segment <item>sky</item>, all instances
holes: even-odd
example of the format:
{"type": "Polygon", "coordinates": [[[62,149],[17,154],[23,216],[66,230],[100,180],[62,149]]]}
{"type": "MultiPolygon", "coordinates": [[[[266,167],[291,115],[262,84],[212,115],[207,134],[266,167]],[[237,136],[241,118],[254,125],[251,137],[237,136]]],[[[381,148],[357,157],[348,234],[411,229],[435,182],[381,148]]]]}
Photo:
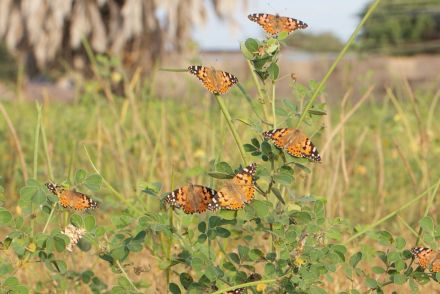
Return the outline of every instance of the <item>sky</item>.
{"type": "Polygon", "coordinates": [[[248,20],[247,15],[253,13],[269,13],[292,17],[304,21],[310,26],[306,30],[312,33],[331,32],[340,37],[343,41],[347,40],[355,28],[359,21],[357,14],[371,1],[367,0],[252,0],[248,0],[248,5],[244,10],[242,5],[237,5],[236,19],[238,22],[238,28],[234,31],[217,18],[214,13],[211,5],[209,5],[208,14],[208,23],[203,27],[196,28],[193,32],[193,37],[203,49],[209,50],[212,49],[224,50],[239,49],[239,43],[249,37],[259,37],[265,35],[257,24],[248,20]]]}

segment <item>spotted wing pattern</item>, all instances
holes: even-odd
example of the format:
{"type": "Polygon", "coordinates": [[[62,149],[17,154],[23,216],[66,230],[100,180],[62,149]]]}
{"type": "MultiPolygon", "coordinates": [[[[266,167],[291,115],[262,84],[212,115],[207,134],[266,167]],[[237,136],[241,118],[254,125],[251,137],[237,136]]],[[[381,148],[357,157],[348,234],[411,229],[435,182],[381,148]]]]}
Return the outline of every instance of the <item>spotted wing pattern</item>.
{"type": "Polygon", "coordinates": [[[415,247],[411,249],[411,253],[418,259],[418,263],[423,269],[427,269],[431,271],[432,272],[440,272],[440,252],[424,247],[415,247]]]}
{"type": "Polygon", "coordinates": [[[98,203],[92,199],[87,195],[73,190],[66,189],[62,186],[57,185],[49,182],[45,184],[48,190],[58,197],[60,205],[65,208],[69,208],[74,209],[80,211],[84,211],[88,209],[95,209],[98,205],[98,203]]]}
{"type": "Polygon", "coordinates": [[[165,202],[176,208],[182,208],[186,214],[198,213],[202,213],[208,210],[213,211],[219,209],[217,191],[214,190],[205,186],[189,184],[189,185],[181,187],[177,189],[165,196],[165,202]]]}
{"type": "Polygon", "coordinates": [[[232,86],[238,82],[238,80],[235,76],[230,73],[203,66],[193,66],[188,67],[189,72],[197,77],[203,84],[205,88],[209,91],[214,94],[225,94],[232,86]]]}
{"type": "Polygon", "coordinates": [[[245,292],[245,288],[239,288],[226,292],[228,294],[244,294],[245,292]]]}
{"type": "Polygon", "coordinates": [[[255,189],[254,182],[254,178],[256,171],[256,165],[257,164],[253,163],[248,166],[244,168],[231,179],[226,181],[225,185],[218,191],[218,198],[219,204],[221,208],[236,210],[244,207],[244,205],[250,203],[254,196],[255,189]]]}
{"type": "Polygon", "coordinates": [[[320,155],[317,149],[307,136],[298,129],[288,128],[281,128],[268,131],[263,133],[263,136],[267,139],[272,140],[275,146],[286,151],[289,155],[296,157],[301,157],[309,159],[317,162],[321,161],[320,155]]]}
{"type": "Polygon", "coordinates": [[[304,29],[308,27],[307,24],[299,20],[293,18],[263,13],[252,14],[248,15],[248,18],[252,21],[258,23],[268,34],[273,35],[279,34],[281,32],[285,32],[290,33],[296,30],[300,29],[304,29]]]}

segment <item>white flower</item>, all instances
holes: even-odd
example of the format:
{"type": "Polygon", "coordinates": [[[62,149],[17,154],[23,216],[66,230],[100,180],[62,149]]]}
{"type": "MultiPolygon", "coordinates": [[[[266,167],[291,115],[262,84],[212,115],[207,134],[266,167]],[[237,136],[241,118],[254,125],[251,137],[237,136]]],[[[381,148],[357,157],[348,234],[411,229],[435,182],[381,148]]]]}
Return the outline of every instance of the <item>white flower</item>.
{"type": "Polygon", "coordinates": [[[85,229],[76,227],[71,224],[70,224],[63,230],[65,231],[60,233],[64,234],[69,237],[70,241],[70,242],[66,247],[66,249],[70,252],[72,252],[73,246],[75,246],[78,242],[84,235],[86,231],[85,229]]]}

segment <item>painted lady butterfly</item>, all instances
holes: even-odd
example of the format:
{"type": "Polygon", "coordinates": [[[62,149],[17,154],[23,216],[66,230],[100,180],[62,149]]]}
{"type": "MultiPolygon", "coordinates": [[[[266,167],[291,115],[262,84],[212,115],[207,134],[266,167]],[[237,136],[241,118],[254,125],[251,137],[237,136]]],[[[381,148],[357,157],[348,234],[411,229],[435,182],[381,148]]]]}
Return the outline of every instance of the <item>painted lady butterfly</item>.
{"type": "Polygon", "coordinates": [[[418,259],[418,263],[423,269],[427,269],[431,271],[432,272],[440,272],[440,252],[424,247],[415,247],[411,249],[411,253],[418,259]]]}
{"type": "Polygon", "coordinates": [[[79,211],[83,211],[89,209],[95,209],[98,205],[98,203],[85,194],[72,190],[65,189],[64,187],[49,182],[45,184],[48,190],[58,197],[60,205],[65,208],[69,208],[74,209],[79,211]]]}
{"type": "Polygon", "coordinates": [[[189,66],[188,69],[190,73],[195,75],[203,84],[205,88],[209,91],[214,94],[225,94],[232,86],[238,82],[238,80],[235,76],[230,73],[203,66],[189,66]]]}
{"type": "Polygon", "coordinates": [[[275,35],[281,32],[285,32],[290,33],[298,29],[304,29],[308,27],[307,24],[299,20],[293,18],[276,15],[261,13],[257,13],[255,14],[251,14],[247,17],[252,21],[258,23],[268,34],[275,35]]]}
{"type": "Polygon", "coordinates": [[[318,162],[322,160],[317,149],[307,136],[298,129],[288,128],[281,128],[268,131],[263,133],[264,137],[273,141],[274,145],[279,148],[286,150],[289,155],[296,157],[303,157],[318,162]]]}
{"type": "Polygon", "coordinates": [[[205,186],[189,184],[189,185],[181,187],[177,189],[165,196],[165,202],[176,208],[182,208],[186,214],[198,213],[202,213],[208,210],[213,211],[219,209],[217,192],[214,190],[205,186]]]}
{"type": "Polygon", "coordinates": [[[225,292],[228,294],[244,294],[245,292],[245,288],[239,288],[229,291],[225,292]]]}
{"type": "Polygon", "coordinates": [[[244,168],[231,179],[226,181],[225,185],[218,191],[218,202],[221,208],[236,210],[244,207],[244,205],[249,203],[253,199],[255,190],[254,181],[254,176],[256,172],[256,165],[257,164],[253,163],[248,166],[244,168]]]}

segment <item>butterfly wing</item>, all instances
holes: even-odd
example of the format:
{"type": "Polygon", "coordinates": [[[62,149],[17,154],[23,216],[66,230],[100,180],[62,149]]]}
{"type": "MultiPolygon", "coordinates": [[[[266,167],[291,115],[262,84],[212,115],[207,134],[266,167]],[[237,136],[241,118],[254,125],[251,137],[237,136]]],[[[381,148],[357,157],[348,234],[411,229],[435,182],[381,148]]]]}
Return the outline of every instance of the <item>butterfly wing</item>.
{"type": "Polygon", "coordinates": [[[67,208],[71,208],[79,211],[83,211],[89,209],[95,209],[97,206],[97,202],[90,198],[89,196],[79,192],[71,190],[63,190],[58,194],[59,202],[63,207],[67,208]]]}
{"type": "Polygon", "coordinates": [[[238,173],[232,179],[227,181],[224,187],[221,188],[218,192],[218,199],[220,207],[228,209],[236,210],[242,208],[253,199],[255,191],[254,181],[254,177],[256,170],[256,165],[257,164],[253,163],[243,169],[238,173]]]}
{"type": "Polygon", "coordinates": [[[286,151],[290,155],[296,157],[303,157],[315,161],[320,161],[321,159],[320,155],[317,149],[308,137],[298,129],[286,128],[282,128],[269,131],[263,133],[263,136],[267,139],[272,140],[275,146],[286,151]]]}
{"type": "Polygon", "coordinates": [[[261,13],[255,13],[257,14],[252,14],[248,16],[249,19],[259,24],[268,34],[275,35],[283,31],[290,33],[298,29],[304,29],[308,27],[307,24],[299,20],[293,18],[276,15],[261,13]]]}
{"type": "Polygon", "coordinates": [[[48,190],[58,197],[59,202],[62,207],[74,209],[79,211],[83,211],[89,209],[95,209],[98,205],[98,203],[92,199],[87,195],[77,191],[65,189],[64,187],[51,183],[45,183],[48,190]]]}
{"type": "Polygon", "coordinates": [[[252,14],[248,15],[248,18],[252,21],[258,23],[263,29],[265,31],[269,34],[274,35],[278,33],[279,33],[275,25],[276,24],[275,19],[276,16],[271,14],[259,13],[255,13],[257,14],[252,14]]]}
{"type": "Polygon", "coordinates": [[[280,21],[281,32],[282,31],[284,31],[290,33],[296,30],[300,29],[304,29],[308,27],[309,26],[305,23],[299,20],[293,18],[287,17],[279,17],[280,21]]]}
{"type": "Polygon", "coordinates": [[[165,196],[165,202],[176,208],[182,208],[186,214],[198,213],[202,213],[208,210],[214,210],[218,209],[217,200],[217,192],[214,190],[204,186],[198,185],[191,185],[184,186],[177,189],[165,196]]]}
{"type": "Polygon", "coordinates": [[[203,66],[189,66],[188,68],[189,72],[197,77],[203,84],[205,88],[209,91],[214,94],[225,94],[234,84],[238,82],[238,79],[233,75],[227,72],[214,70],[214,69],[203,66]]]}
{"type": "Polygon", "coordinates": [[[215,73],[217,84],[217,92],[220,94],[225,94],[232,86],[238,82],[238,79],[233,75],[227,72],[221,71],[216,71],[215,73]]]}
{"type": "Polygon", "coordinates": [[[244,294],[245,292],[245,288],[239,288],[226,292],[228,294],[244,294]]]}
{"type": "Polygon", "coordinates": [[[418,259],[418,264],[424,269],[425,269],[429,268],[430,265],[434,255],[435,255],[435,252],[431,249],[424,247],[415,247],[411,249],[412,254],[418,259]]]}

